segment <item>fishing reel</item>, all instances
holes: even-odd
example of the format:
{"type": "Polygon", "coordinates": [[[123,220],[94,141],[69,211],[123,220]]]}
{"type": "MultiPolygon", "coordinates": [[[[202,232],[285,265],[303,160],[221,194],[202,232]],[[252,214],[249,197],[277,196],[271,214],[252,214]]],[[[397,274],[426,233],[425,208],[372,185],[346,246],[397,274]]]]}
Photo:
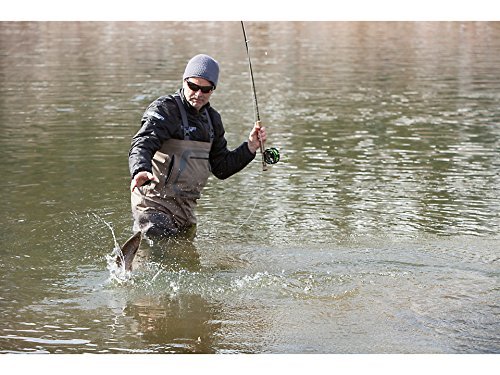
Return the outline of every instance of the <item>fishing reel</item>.
{"type": "Polygon", "coordinates": [[[268,164],[276,164],[280,159],[280,154],[278,149],[274,147],[273,147],[266,149],[263,153],[263,158],[265,163],[268,164]]]}

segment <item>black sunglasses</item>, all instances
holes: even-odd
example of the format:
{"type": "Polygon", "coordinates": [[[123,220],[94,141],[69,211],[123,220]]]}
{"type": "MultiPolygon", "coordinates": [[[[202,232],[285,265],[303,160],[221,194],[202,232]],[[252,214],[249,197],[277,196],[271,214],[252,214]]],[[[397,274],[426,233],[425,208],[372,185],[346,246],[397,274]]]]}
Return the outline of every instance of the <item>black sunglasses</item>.
{"type": "Polygon", "coordinates": [[[202,93],[208,93],[214,90],[214,86],[200,86],[188,80],[186,80],[186,82],[188,86],[192,91],[196,92],[200,89],[202,93]]]}

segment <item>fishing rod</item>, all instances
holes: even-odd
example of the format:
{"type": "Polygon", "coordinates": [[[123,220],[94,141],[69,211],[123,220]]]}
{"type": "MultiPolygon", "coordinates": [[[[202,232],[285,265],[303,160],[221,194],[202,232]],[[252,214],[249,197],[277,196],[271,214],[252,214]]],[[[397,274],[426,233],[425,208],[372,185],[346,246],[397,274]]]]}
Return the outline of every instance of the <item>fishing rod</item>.
{"type": "MultiPolygon", "coordinates": [[[[252,85],[254,106],[255,122],[260,128],[261,124],[260,117],[256,92],[254,79],[249,49],[248,42],[243,21],[241,23],[246,49],[251,81],[252,85]]],[[[260,150],[262,157],[262,170],[265,171],[267,170],[267,164],[274,164],[278,162],[280,157],[278,149],[274,148],[275,147],[264,150],[264,142],[260,140],[260,150]]]]}

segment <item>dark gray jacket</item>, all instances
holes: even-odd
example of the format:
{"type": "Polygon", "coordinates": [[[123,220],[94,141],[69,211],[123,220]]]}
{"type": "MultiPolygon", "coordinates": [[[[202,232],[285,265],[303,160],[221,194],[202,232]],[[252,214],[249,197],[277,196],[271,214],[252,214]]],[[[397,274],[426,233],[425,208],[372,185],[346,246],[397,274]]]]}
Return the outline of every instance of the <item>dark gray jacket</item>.
{"type": "MultiPolygon", "coordinates": [[[[141,127],[137,133],[132,139],[129,155],[129,168],[132,179],[139,171],[152,171],[152,157],[161,147],[163,142],[171,138],[178,139],[184,139],[181,124],[181,115],[173,97],[169,95],[160,97],[150,104],[144,113],[141,122],[141,127]]],[[[234,150],[230,151],[227,147],[227,142],[224,136],[225,132],[220,114],[208,104],[199,112],[186,101],[181,89],[179,93],[187,113],[191,140],[195,141],[210,142],[209,126],[204,109],[206,107],[211,118],[214,130],[214,137],[209,156],[209,160],[212,172],[218,179],[225,179],[238,172],[250,163],[256,156],[249,151],[246,141],[234,150]]]]}

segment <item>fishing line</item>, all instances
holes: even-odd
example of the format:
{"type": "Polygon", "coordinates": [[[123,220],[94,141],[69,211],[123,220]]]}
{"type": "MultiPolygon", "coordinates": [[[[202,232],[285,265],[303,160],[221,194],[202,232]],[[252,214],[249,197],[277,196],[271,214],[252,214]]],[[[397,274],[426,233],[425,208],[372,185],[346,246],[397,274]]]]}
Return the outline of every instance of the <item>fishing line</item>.
{"type": "MultiPolygon", "coordinates": [[[[252,86],[254,107],[255,121],[256,124],[261,125],[260,117],[257,98],[252,66],[251,61],[249,48],[248,41],[243,21],[241,21],[241,24],[245,43],[250,74],[251,82],[252,86]]],[[[262,157],[262,170],[265,171],[267,170],[267,164],[276,164],[279,160],[279,150],[275,148],[264,150],[264,143],[262,140],[260,143],[260,150],[262,157]]]]}
{"type": "MultiPolygon", "coordinates": [[[[257,190],[260,191],[259,195],[255,198],[255,202],[249,214],[242,224],[240,224],[236,230],[238,231],[245,225],[246,225],[252,215],[255,210],[255,209],[260,201],[261,198],[265,191],[264,189],[260,188],[257,190]]],[[[263,181],[262,180],[262,174],[259,174],[259,182],[263,181]]]]}

